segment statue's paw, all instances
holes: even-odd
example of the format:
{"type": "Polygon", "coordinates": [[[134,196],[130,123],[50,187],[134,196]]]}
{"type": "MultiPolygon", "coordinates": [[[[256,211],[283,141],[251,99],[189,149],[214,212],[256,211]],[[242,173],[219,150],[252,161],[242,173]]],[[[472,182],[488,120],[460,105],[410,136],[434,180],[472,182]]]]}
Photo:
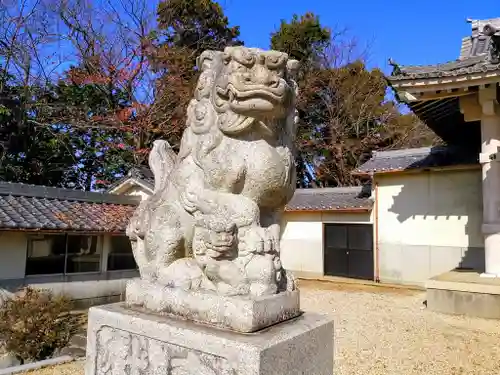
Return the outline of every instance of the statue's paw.
{"type": "Polygon", "coordinates": [[[157,281],[160,285],[187,290],[199,290],[203,283],[203,279],[206,277],[196,260],[189,258],[183,258],[175,261],[167,267],[158,269],[157,274],[157,281]]]}
{"type": "Polygon", "coordinates": [[[216,284],[217,290],[217,294],[225,296],[227,296],[248,295],[250,292],[250,285],[247,283],[243,283],[239,285],[234,286],[223,282],[220,282],[216,284]]]}
{"type": "Polygon", "coordinates": [[[156,276],[156,267],[150,264],[146,265],[145,265],[139,269],[141,278],[142,279],[146,281],[152,282],[155,280],[156,276]]]}
{"type": "Polygon", "coordinates": [[[230,261],[226,260],[216,261],[212,260],[206,264],[205,273],[209,279],[215,282],[219,282],[220,281],[228,284],[234,286],[246,283],[246,277],[243,269],[235,262],[230,261]]]}
{"type": "Polygon", "coordinates": [[[283,269],[280,269],[278,272],[279,277],[277,277],[278,283],[278,292],[291,291],[293,291],[297,289],[297,283],[295,278],[293,274],[290,272],[283,269]]]}
{"type": "Polygon", "coordinates": [[[297,289],[297,283],[296,279],[292,273],[287,271],[284,272],[286,272],[287,288],[286,290],[288,291],[292,291],[297,289]]]}
{"type": "Polygon", "coordinates": [[[238,266],[238,264],[226,260],[218,261],[211,260],[213,261],[208,262],[205,269],[205,273],[209,280],[211,280],[216,287],[217,293],[221,295],[247,295],[249,292],[249,284],[243,269],[238,266]]]}
{"type": "Polygon", "coordinates": [[[239,239],[239,248],[238,246],[239,253],[243,254],[254,253],[258,254],[269,253],[274,253],[279,251],[279,238],[276,238],[273,232],[270,231],[266,228],[256,226],[252,226],[241,231],[241,235],[239,239]]]}
{"type": "Polygon", "coordinates": [[[274,265],[274,257],[270,254],[256,254],[246,263],[245,270],[246,276],[251,285],[250,295],[251,294],[255,296],[273,294],[277,293],[277,286],[276,271],[274,265]]]}
{"type": "Polygon", "coordinates": [[[254,297],[259,297],[261,296],[277,294],[278,290],[276,283],[272,284],[256,282],[250,285],[250,295],[254,297]]]}

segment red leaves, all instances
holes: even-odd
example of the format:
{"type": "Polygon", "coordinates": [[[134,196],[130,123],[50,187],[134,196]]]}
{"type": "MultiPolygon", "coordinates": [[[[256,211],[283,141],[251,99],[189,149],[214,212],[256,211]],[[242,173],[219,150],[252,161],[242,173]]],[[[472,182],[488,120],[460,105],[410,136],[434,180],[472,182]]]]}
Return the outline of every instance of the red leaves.
{"type": "Polygon", "coordinates": [[[128,120],[132,117],[133,113],[133,108],[124,108],[118,111],[117,110],[116,116],[119,121],[123,122],[128,120]]]}
{"type": "Polygon", "coordinates": [[[67,75],[69,80],[73,83],[77,85],[98,84],[105,84],[109,82],[109,78],[100,73],[95,73],[91,74],[81,69],[74,68],[69,71],[67,75]]]}

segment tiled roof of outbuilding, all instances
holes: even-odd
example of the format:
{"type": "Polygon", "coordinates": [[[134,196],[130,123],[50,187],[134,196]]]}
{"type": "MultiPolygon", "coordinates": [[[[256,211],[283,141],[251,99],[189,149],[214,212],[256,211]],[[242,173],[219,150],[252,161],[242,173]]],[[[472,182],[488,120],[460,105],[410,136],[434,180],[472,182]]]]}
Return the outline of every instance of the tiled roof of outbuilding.
{"type": "Polygon", "coordinates": [[[465,153],[455,148],[442,146],[440,147],[427,147],[389,151],[375,151],[369,160],[354,171],[354,174],[386,173],[389,172],[430,168],[434,168],[463,165],[471,165],[478,164],[478,158],[477,154],[465,153]]]}
{"type": "Polygon", "coordinates": [[[0,230],[32,230],[55,231],[72,231],[95,232],[120,233],[124,232],[129,219],[132,215],[139,202],[137,197],[132,197],[81,191],[16,183],[0,182],[0,230]]]}
{"type": "Polygon", "coordinates": [[[308,189],[297,189],[293,197],[285,208],[285,211],[367,211],[371,210],[373,203],[370,197],[371,193],[370,186],[361,187],[361,186],[355,187],[322,188],[308,189]]]}

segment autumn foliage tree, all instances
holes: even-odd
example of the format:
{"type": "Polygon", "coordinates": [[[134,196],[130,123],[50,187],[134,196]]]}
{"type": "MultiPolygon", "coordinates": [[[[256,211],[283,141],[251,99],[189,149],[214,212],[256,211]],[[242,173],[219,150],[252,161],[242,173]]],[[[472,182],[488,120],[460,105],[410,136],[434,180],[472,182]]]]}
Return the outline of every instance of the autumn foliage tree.
{"type": "Polygon", "coordinates": [[[4,49],[0,50],[0,61],[4,62],[2,71],[5,84],[0,86],[6,105],[2,113],[3,152],[0,167],[0,175],[4,180],[86,189],[105,188],[122,175],[134,164],[142,162],[147,156],[142,151],[146,149],[143,134],[149,132],[146,111],[137,96],[138,86],[146,87],[144,77],[148,71],[145,47],[149,31],[143,1],[120,0],[123,9],[117,9],[117,3],[105,0],[92,4],[82,0],[52,0],[32,2],[25,0],[15,14],[2,5],[1,14],[4,18],[0,31],[3,35],[4,49]],[[69,52],[55,56],[43,56],[41,50],[42,46],[49,50],[56,48],[69,52]],[[68,68],[67,60],[78,62],[68,68]],[[47,30],[46,23],[57,26],[47,30]],[[34,31],[41,35],[34,38],[34,31]]]}
{"type": "Polygon", "coordinates": [[[355,40],[348,38],[345,30],[333,31],[321,25],[318,16],[311,13],[300,16],[295,15],[290,22],[282,21],[279,29],[271,35],[271,48],[284,51],[303,63],[298,78],[300,93],[298,105],[300,121],[297,141],[298,155],[297,159],[298,183],[301,187],[322,186],[346,186],[359,183],[351,172],[362,163],[368,159],[372,150],[432,144],[436,138],[411,114],[401,114],[394,103],[386,100],[387,84],[382,71],[378,69],[368,70],[364,62],[363,53],[357,51],[355,40]]]}

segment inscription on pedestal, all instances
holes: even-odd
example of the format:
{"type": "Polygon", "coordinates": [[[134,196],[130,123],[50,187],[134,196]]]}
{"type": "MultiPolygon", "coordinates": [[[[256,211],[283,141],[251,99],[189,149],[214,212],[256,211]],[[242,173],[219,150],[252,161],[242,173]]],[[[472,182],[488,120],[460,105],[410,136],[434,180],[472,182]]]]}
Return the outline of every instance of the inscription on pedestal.
{"type": "Polygon", "coordinates": [[[95,361],[96,366],[94,374],[99,375],[208,375],[238,375],[226,358],[225,358],[150,338],[107,326],[103,326],[97,333],[96,352],[97,357],[95,361]]]}

